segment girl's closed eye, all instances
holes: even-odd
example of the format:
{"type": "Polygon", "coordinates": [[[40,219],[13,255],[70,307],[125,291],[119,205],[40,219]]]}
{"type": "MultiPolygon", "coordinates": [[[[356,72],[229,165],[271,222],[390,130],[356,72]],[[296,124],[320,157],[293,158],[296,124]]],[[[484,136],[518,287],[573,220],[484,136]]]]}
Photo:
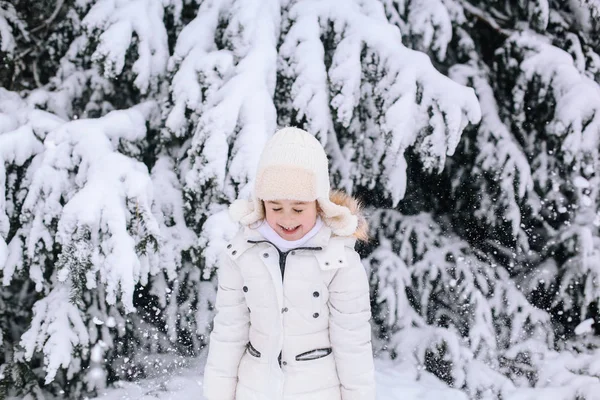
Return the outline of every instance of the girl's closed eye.
{"type": "Polygon", "coordinates": [[[282,210],[281,206],[280,208],[272,208],[272,211],[278,212],[282,210]]]}
{"type": "Polygon", "coordinates": [[[293,211],[295,211],[297,213],[301,213],[305,210],[301,209],[293,209],[293,211]]]}

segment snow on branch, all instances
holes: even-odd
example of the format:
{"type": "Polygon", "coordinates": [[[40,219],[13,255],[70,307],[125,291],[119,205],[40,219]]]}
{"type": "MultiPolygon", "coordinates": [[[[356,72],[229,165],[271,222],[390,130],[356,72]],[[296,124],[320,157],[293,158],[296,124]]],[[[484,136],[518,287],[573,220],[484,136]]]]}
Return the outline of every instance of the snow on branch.
{"type": "MultiPolygon", "coordinates": [[[[17,206],[15,196],[11,191],[17,178],[14,171],[7,176],[7,171],[22,167],[36,155],[42,153],[44,149],[41,141],[45,138],[48,132],[63,124],[63,120],[47,112],[33,109],[24,102],[18,94],[0,88],[0,269],[3,273],[2,282],[3,286],[9,284],[18,266],[20,257],[9,250],[9,248],[19,247],[19,238],[14,238],[10,245],[6,243],[10,229],[10,222],[9,217],[17,206]]],[[[28,186],[18,181],[17,186],[28,186]]]]}
{"type": "MultiPolygon", "coordinates": [[[[556,286],[550,296],[552,306],[559,306],[564,310],[575,310],[580,318],[584,318],[590,305],[600,299],[600,291],[595,283],[600,277],[600,271],[597,261],[600,254],[600,242],[596,236],[600,218],[597,213],[600,180],[598,176],[600,153],[600,86],[578,69],[571,55],[532,33],[514,34],[499,54],[500,65],[510,68],[519,67],[515,86],[511,88],[515,126],[536,170],[533,176],[537,191],[543,196],[545,208],[542,216],[547,238],[541,253],[542,258],[552,258],[559,252],[562,260],[552,281],[556,286]]],[[[528,286],[550,289],[548,280],[535,282],[530,280],[528,286]]]]}
{"type": "Polygon", "coordinates": [[[96,288],[98,278],[106,286],[107,302],[114,305],[119,291],[126,311],[133,311],[132,297],[135,284],[146,280],[149,274],[157,272],[156,254],[160,238],[159,228],[151,210],[153,195],[151,182],[146,166],[121,154],[116,151],[121,141],[134,141],[144,139],[146,132],[145,123],[154,108],[154,103],[145,103],[128,110],[112,112],[97,120],[80,120],[67,123],[50,133],[44,143],[46,150],[36,161],[36,167],[32,173],[31,186],[23,205],[22,218],[23,225],[18,234],[22,241],[25,260],[37,272],[31,274],[37,290],[41,290],[44,264],[42,248],[52,252],[56,229],[56,241],[64,251],[59,263],[59,281],[66,281],[70,274],[78,274],[75,280],[89,289],[96,288]],[[86,254],[82,254],[81,241],[90,244],[86,254]]]}
{"type": "Polygon", "coordinates": [[[223,209],[208,217],[204,225],[203,231],[199,239],[199,245],[205,249],[204,254],[205,263],[205,268],[203,272],[203,278],[208,280],[212,274],[216,271],[221,251],[227,243],[227,241],[232,239],[239,230],[239,225],[232,222],[227,209],[223,209]]]}
{"type": "Polygon", "coordinates": [[[157,88],[159,78],[164,74],[169,55],[167,33],[163,20],[165,3],[161,0],[100,0],[94,4],[82,22],[89,36],[94,37],[99,33],[98,43],[92,58],[96,62],[102,65],[103,72],[108,77],[114,77],[120,75],[125,65],[125,58],[132,44],[136,44],[137,58],[132,67],[133,71],[137,76],[133,83],[144,95],[151,88],[157,88]]]}
{"type": "MultiPolygon", "coordinates": [[[[283,39],[279,52],[279,72],[285,80],[292,81],[289,96],[290,107],[297,111],[296,119],[300,121],[306,118],[307,122],[305,128],[326,144],[328,139],[328,134],[332,129],[327,67],[325,63],[325,53],[330,49],[325,49],[320,37],[327,18],[320,22],[320,16],[326,13],[329,4],[325,2],[308,2],[295,2],[289,12],[291,24],[283,39]]],[[[344,50],[346,55],[345,60],[354,61],[353,65],[348,65],[344,72],[345,78],[348,79],[345,90],[353,99],[357,94],[360,82],[360,66],[356,63],[360,50],[357,46],[357,36],[339,44],[344,50]]]]}
{"type": "Polygon", "coordinates": [[[76,60],[85,52],[87,37],[80,36],[71,43],[67,52],[60,62],[60,66],[56,74],[46,86],[33,90],[27,98],[28,103],[33,106],[47,110],[66,120],[104,115],[112,110],[112,106],[104,100],[105,96],[113,91],[113,85],[108,78],[102,77],[95,68],[83,69],[76,60]],[[78,103],[87,96],[89,100],[81,109],[77,108],[78,103]]]}
{"type": "MultiPolygon", "coordinates": [[[[597,303],[600,298],[600,287],[597,283],[600,279],[600,267],[597,262],[600,257],[600,240],[596,235],[595,225],[590,226],[590,222],[597,224],[598,218],[592,213],[593,220],[589,221],[589,212],[582,216],[581,220],[568,225],[557,231],[552,239],[548,241],[542,252],[546,256],[565,248],[565,259],[560,268],[560,272],[553,268],[554,275],[551,280],[546,277],[548,271],[545,266],[532,274],[528,280],[529,290],[533,290],[539,285],[547,288],[556,279],[557,286],[552,297],[552,306],[560,306],[566,311],[576,311],[582,318],[586,316],[591,305],[597,303]]],[[[597,188],[594,191],[597,197],[597,188]]]]}
{"type": "Polygon", "coordinates": [[[531,388],[520,388],[508,399],[523,399],[535,397],[566,399],[579,398],[586,399],[595,397],[600,389],[600,352],[597,348],[574,351],[550,351],[536,342],[528,341],[520,344],[506,353],[506,357],[525,362],[525,368],[537,371],[533,378],[534,382],[531,388]],[[530,354],[526,359],[520,356],[525,353],[530,354]]]}
{"type": "Polygon", "coordinates": [[[68,285],[60,285],[55,288],[44,298],[36,303],[33,310],[34,315],[29,329],[22,335],[20,345],[25,349],[25,358],[30,361],[35,351],[44,353],[44,364],[46,371],[45,383],[47,384],[53,381],[59,368],[70,368],[80,356],[76,354],[86,352],[89,342],[89,337],[83,313],[71,302],[68,285]]]}
{"type": "Polygon", "coordinates": [[[378,172],[367,185],[372,186],[377,178],[382,180],[395,205],[403,196],[406,182],[404,152],[408,146],[415,146],[427,171],[442,170],[447,155],[452,155],[462,132],[468,123],[477,123],[480,118],[479,105],[472,89],[459,85],[435,70],[427,56],[403,47],[399,29],[388,22],[382,5],[376,1],[358,2],[330,1],[295,1],[289,12],[292,23],[281,47],[282,74],[293,80],[291,87],[298,121],[306,120],[305,126],[326,144],[333,157],[332,172],[338,174],[343,186],[350,186],[349,181],[360,182],[361,168],[353,165],[371,164],[378,172]],[[332,56],[327,60],[323,55],[330,52],[332,56]],[[352,131],[352,135],[343,134],[345,130],[352,131]],[[359,140],[367,134],[370,140],[359,140]]]}
{"type": "Polygon", "coordinates": [[[26,30],[26,25],[19,17],[14,7],[10,2],[4,1],[0,1],[0,51],[4,53],[11,54],[13,53],[16,47],[16,41],[15,41],[13,29],[17,29],[26,39],[28,36],[26,30]]]}
{"type": "Polygon", "coordinates": [[[233,56],[230,51],[218,48],[215,42],[215,32],[220,22],[221,16],[225,9],[230,5],[229,1],[202,2],[195,19],[185,26],[178,37],[173,56],[168,61],[168,70],[174,73],[171,83],[170,91],[173,104],[167,114],[165,125],[169,132],[178,137],[183,136],[189,128],[190,122],[187,117],[188,113],[201,115],[204,101],[213,96],[230,74],[233,67],[233,56]]]}
{"type": "Polygon", "coordinates": [[[497,19],[507,23],[512,19],[520,24],[524,20],[528,22],[532,28],[541,33],[547,29],[551,13],[549,0],[533,0],[516,4],[509,0],[499,1],[492,5],[491,13],[484,10],[490,8],[490,4],[484,1],[474,2],[466,0],[456,0],[455,2],[461,5],[466,13],[476,17],[478,20],[482,21],[498,32],[506,36],[510,34],[511,30],[502,27],[498,24],[497,19]]]}
{"type": "Polygon", "coordinates": [[[407,25],[410,27],[409,34],[414,47],[419,50],[426,52],[430,50],[434,53],[437,59],[441,61],[445,59],[448,45],[452,39],[452,23],[448,8],[444,4],[443,0],[414,0],[409,3],[407,13],[407,25]]]}
{"type": "Polygon", "coordinates": [[[185,225],[183,199],[181,191],[181,184],[175,172],[175,165],[171,158],[164,156],[160,156],[152,169],[152,184],[154,191],[153,213],[158,223],[163,241],[160,251],[160,264],[166,271],[168,277],[171,281],[176,278],[178,272],[182,267],[182,252],[189,249],[197,240],[195,233],[185,225]]]}
{"type": "Polygon", "coordinates": [[[553,334],[546,329],[550,323],[549,315],[531,305],[511,280],[504,268],[489,261],[482,254],[475,254],[468,244],[453,235],[443,232],[440,226],[428,215],[404,216],[394,210],[380,210],[372,214],[373,226],[377,226],[375,236],[379,245],[366,261],[380,281],[376,290],[378,307],[385,318],[380,323],[389,330],[389,348],[403,357],[419,348],[424,353],[414,359],[424,363],[426,356],[438,359],[435,374],[448,379],[459,387],[463,386],[473,394],[490,390],[497,394],[514,387],[507,379],[494,371],[500,369],[500,357],[515,346],[529,340],[534,340],[547,347],[552,346],[553,334]],[[503,379],[481,379],[478,373],[470,367],[475,360],[490,373],[503,379]],[[385,252],[387,263],[373,261],[380,252],[385,252]],[[405,301],[405,293],[410,294],[411,302],[405,301]],[[407,329],[416,331],[409,338],[407,329]],[[428,339],[420,342],[425,335],[428,339]]]}
{"type": "Polygon", "coordinates": [[[470,65],[456,65],[450,71],[450,76],[459,83],[473,87],[479,99],[482,111],[482,118],[477,131],[474,143],[476,156],[474,167],[465,178],[472,182],[478,191],[479,208],[473,212],[477,218],[484,221],[491,226],[500,226],[507,222],[510,223],[513,236],[524,251],[529,249],[528,237],[522,226],[521,208],[525,204],[534,212],[540,208],[540,201],[534,189],[534,184],[528,158],[524,151],[499,116],[499,109],[487,77],[483,71],[470,65]]]}
{"type": "Polygon", "coordinates": [[[406,293],[406,288],[411,285],[410,278],[410,274],[404,262],[391,250],[389,241],[384,239],[380,242],[380,246],[363,261],[366,266],[372,271],[371,278],[371,285],[374,289],[375,298],[375,302],[382,305],[378,314],[375,318],[379,319],[392,330],[398,330],[413,325],[415,321],[420,319],[410,306],[406,293]]]}
{"type": "Polygon", "coordinates": [[[525,94],[529,85],[534,81],[544,88],[539,95],[541,101],[549,91],[554,101],[553,114],[547,129],[548,133],[563,138],[561,149],[565,154],[567,163],[573,161],[580,161],[591,152],[596,156],[600,139],[600,86],[590,78],[582,74],[574,64],[573,58],[566,52],[529,33],[515,34],[510,40],[511,45],[521,49],[522,55],[520,62],[521,73],[517,81],[517,87],[514,91],[515,108],[522,113],[527,104],[525,102],[525,94]]]}
{"type": "MultiPolygon", "coordinates": [[[[43,139],[43,150],[33,156],[26,172],[28,190],[22,204],[20,219],[21,225],[10,244],[7,267],[10,272],[29,265],[29,276],[37,291],[47,291],[48,295],[35,304],[30,328],[20,337],[26,359],[31,360],[35,352],[43,352],[47,383],[53,381],[59,368],[64,368],[68,379],[81,371],[81,360],[89,360],[91,344],[95,350],[115,347],[109,328],[117,327],[122,337],[125,324],[120,312],[134,312],[133,295],[136,284],[146,285],[150,276],[160,271],[160,261],[170,262],[171,254],[159,254],[165,220],[157,221],[154,200],[153,183],[145,165],[119,152],[120,147],[146,139],[146,123],[156,114],[156,103],[149,102],[121,111],[114,111],[101,118],[83,119],[57,124],[43,139]],[[81,311],[87,307],[87,314],[81,311]]],[[[88,373],[88,386],[103,384],[104,377],[92,376],[105,372],[97,365],[88,373]]],[[[102,361],[92,354],[92,362],[102,361]]],[[[0,142],[9,134],[0,134],[0,142]]]]}
{"type": "Polygon", "coordinates": [[[379,23],[375,20],[353,12],[353,7],[337,7],[336,10],[343,12],[345,23],[357,30],[362,27],[364,44],[378,54],[387,73],[378,85],[379,92],[386,94],[383,105],[385,110],[384,131],[392,135],[390,151],[404,150],[407,146],[414,144],[420,131],[430,125],[432,130],[424,137],[419,150],[424,155],[429,154],[439,158],[438,162],[425,158],[425,167],[442,169],[446,154],[452,155],[464,128],[469,122],[474,123],[480,121],[480,107],[472,89],[457,84],[434,69],[428,57],[419,52],[412,51],[402,46],[399,32],[394,26],[379,23]],[[413,107],[403,108],[410,99],[413,107]],[[430,118],[429,112],[434,113],[430,118]]]}
{"type": "MultiPolygon", "coordinates": [[[[203,4],[196,18],[201,21],[192,23],[190,30],[181,36],[178,46],[181,56],[188,50],[187,56],[180,66],[201,72],[208,67],[216,67],[217,80],[207,88],[201,115],[198,121],[191,144],[192,166],[185,179],[187,188],[196,192],[215,191],[214,195],[205,198],[216,200],[218,196],[233,200],[252,178],[262,148],[268,137],[276,130],[276,115],[273,99],[275,87],[276,49],[279,30],[278,24],[280,11],[276,1],[249,0],[232,3],[219,2],[217,11],[203,4]],[[214,26],[219,20],[222,27],[207,39],[203,25],[204,21],[214,26]],[[205,58],[201,58],[203,53],[212,50],[205,58]],[[196,42],[191,41],[191,37],[196,38],[196,42]]],[[[192,86],[192,92],[182,92],[176,82],[178,101],[186,101],[191,107],[201,100],[197,96],[197,87],[192,86]]]]}

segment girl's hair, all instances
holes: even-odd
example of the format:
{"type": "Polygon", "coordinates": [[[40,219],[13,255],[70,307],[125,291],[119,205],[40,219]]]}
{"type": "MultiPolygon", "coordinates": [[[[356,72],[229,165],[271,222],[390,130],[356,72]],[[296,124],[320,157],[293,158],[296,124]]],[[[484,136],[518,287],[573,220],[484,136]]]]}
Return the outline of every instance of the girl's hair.
{"type": "MultiPolygon", "coordinates": [[[[362,204],[357,199],[340,190],[332,190],[330,193],[330,201],[338,205],[346,207],[350,210],[352,214],[357,216],[358,220],[358,225],[356,230],[352,235],[358,240],[364,242],[368,242],[370,238],[369,235],[369,228],[366,219],[362,213],[362,204]]],[[[327,220],[321,209],[317,201],[317,211],[320,217],[324,220],[327,220]]],[[[266,215],[266,209],[264,201],[261,200],[261,205],[263,209],[263,215],[266,215]]]]}

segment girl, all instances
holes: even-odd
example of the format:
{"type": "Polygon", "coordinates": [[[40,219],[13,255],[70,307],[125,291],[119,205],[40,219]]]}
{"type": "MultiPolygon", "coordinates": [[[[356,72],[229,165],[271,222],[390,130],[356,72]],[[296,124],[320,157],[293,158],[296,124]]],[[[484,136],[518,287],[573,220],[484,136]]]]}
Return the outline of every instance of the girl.
{"type": "Polygon", "coordinates": [[[207,400],[373,400],[375,396],[374,371],[371,342],[369,289],[367,275],[354,248],[356,238],[366,240],[366,223],[358,215],[356,200],[338,193],[330,194],[327,156],[319,141],[305,131],[295,128],[283,128],[267,142],[260,159],[252,201],[238,200],[229,208],[232,218],[242,224],[243,230],[228,244],[218,272],[217,312],[210,338],[209,354],[204,374],[204,393],[207,400]]]}

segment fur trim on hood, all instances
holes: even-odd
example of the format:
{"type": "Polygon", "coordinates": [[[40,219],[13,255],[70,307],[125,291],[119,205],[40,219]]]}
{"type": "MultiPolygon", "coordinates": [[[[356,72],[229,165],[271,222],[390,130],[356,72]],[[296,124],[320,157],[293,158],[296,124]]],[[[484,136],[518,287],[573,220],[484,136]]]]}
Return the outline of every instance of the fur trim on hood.
{"type": "Polygon", "coordinates": [[[357,228],[356,229],[352,236],[353,236],[358,240],[365,242],[369,240],[369,230],[368,223],[362,212],[362,206],[357,199],[340,190],[332,190],[330,194],[330,201],[335,204],[348,208],[350,210],[351,214],[356,216],[358,220],[357,228]]]}

